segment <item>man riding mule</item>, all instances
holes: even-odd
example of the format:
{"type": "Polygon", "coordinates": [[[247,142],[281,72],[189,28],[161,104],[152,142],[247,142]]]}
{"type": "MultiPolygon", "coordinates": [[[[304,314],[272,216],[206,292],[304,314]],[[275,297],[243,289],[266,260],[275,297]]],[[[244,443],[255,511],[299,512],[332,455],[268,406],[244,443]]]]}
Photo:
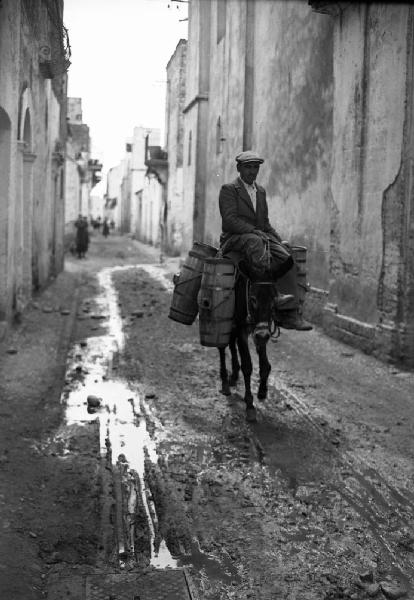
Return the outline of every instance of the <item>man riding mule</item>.
{"type": "Polygon", "coordinates": [[[219,205],[222,218],[222,234],[220,240],[220,255],[231,259],[238,267],[235,288],[235,305],[234,324],[228,345],[231,353],[231,372],[227,371],[225,347],[219,347],[220,361],[220,374],[223,394],[230,395],[230,387],[236,385],[240,369],[243,374],[245,389],[246,417],[248,421],[256,421],[256,414],[251,387],[251,378],[253,367],[247,339],[251,333],[259,359],[259,387],[257,396],[260,401],[267,397],[267,385],[271,367],[267,355],[267,343],[271,335],[271,326],[308,331],[313,327],[303,319],[299,311],[300,303],[296,265],[287,244],[269,223],[265,189],[255,183],[260,166],[265,161],[252,151],[244,151],[236,157],[239,177],[231,183],[222,186],[219,198],[219,205]],[[288,294],[280,293],[280,288],[288,294]]]}
{"type": "Polygon", "coordinates": [[[222,186],[219,197],[219,206],[222,219],[222,232],[220,240],[221,252],[230,256],[238,262],[242,260],[246,268],[247,274],[252,282],[265,281],[275,283],[283,277],[283,287],[288,294],[276,293],[275,304],[278,316],[278,325],[283,328],[310,331],[313,327],[303,319],[299,311],[299,298],[296,267],[288,245],[269,223],[265,189],[255,182],[260,166],[265,160],[252,151],[244,151],[236,157],[238,176],[233,182],[222,186]]]}

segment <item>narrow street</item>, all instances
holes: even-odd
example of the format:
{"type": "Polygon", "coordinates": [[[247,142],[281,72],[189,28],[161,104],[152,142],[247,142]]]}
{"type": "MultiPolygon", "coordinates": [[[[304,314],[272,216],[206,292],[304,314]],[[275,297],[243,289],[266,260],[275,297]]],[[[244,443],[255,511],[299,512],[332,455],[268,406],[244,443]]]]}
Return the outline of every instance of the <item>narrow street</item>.
{"type": "MultiPolygon", "coordinates": [[[[0,598],[6,600],[76,600],[109,599],[290,600],[414,598],[414,441],[412,435],[414,374],[380,362],[330,338],[317,329],[311,332],[284,331],[268,348],[272,370],[268,399],[256,403],[259,421],[250,425],[245,419],[242,381],[229,398],[220,394],[218,351],[198,344],[198,322],[188,327],[168,319],[173,274],[178,268],[178,259],[159,260],[159,252],[127,237],[111,236],[106,240],[95,233],[87,259],[81,261],[67,254],[65,271],[33,301],[8,336],[0,342],[0,503],[3,527],[0,543],[0,598]]],[[[254,384],[257,388],[257,363],[254,384]]]]}

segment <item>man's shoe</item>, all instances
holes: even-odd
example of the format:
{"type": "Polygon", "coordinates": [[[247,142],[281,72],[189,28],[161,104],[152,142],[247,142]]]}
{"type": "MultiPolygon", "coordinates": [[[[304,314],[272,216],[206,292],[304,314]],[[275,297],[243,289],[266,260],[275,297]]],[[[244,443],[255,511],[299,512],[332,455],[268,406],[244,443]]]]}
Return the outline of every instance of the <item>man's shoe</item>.
{"type": "Polygon", "coordinates": [[[313,326],[308,322],[298,315],[295,325],[295,329],[299,331],[309,331],[313,329],[313,326]]]}
{"type": "Polygon", "coordinates": [[[293,301],[294,301],[295,297],[293,295],[289,294],[284,294],[278,293],[276,297],[274,299],[274,306],[276,310],[281,309],[287,304],[293,301]]]}
{"type": "Polygon", "coordinates": [[[313,329],[313,326],[308,322],[304,320],[302,316],[295,311],[285,311],[280,313],[280,320],[276,325],[285,329],[291,329],[301,331],[309,331],[313,329]]]}

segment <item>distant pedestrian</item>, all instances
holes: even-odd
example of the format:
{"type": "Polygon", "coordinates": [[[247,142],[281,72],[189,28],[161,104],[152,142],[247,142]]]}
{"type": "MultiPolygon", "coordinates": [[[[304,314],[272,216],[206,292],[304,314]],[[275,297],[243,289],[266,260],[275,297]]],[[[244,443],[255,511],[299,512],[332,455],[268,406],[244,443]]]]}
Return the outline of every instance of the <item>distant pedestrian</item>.
{"type": "Polygon", "coordinates": [[[103,222],[102,233],[105,238],[109,235],[110,231],[109,230],[109,226],[107,218],[105,218],[103,222]]]}
{"type": "Polygon", "coordinates": [[[87,218],[79,214],[76,223],[75,221],[76,233],[76,252],[79,259],[86,257],[86,253],[88,249],[89,243],[89,238],[88,225],[87,218]]]}

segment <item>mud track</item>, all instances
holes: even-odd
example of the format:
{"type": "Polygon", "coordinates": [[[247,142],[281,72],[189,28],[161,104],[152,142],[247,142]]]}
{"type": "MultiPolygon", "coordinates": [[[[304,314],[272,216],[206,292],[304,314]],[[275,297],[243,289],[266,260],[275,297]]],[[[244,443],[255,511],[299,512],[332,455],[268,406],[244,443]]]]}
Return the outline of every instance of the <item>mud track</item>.
{"type": "MultiPolygon", "coordinates": [[[[333,427],[330,417],[312,409],[306,402],[306,388],[301,395],[289,389],[274,373],[268,399],[259,405],[258,424],[245,424],[243,403],[237,389],[229,400],[219,394],[217,352],[198,345],[197,324],[187,327],[170,321],[167,317],[170,298],[143,268],[114,275],[114,281],[119,294],[127,338],[124,356],[120,359],[119,372],[130,381],[139,381],[151,398],[151,407],[163,428],[154,428],[164,485],[155,491],[156,503],[163,504],[163,497],[174,498],[171,527],[181,544],[171,546],[179,564],[188,564],[204,598],[367,598],[367,586],[381,584],[409,594],[413,571],[413,558],[411,546],[413,496],[410,491],[399,488],[369,465],[350,447],[342,427],[333,427]],[[365,571],[373,574],[370,584],[362,582],[360,577],[365,571]],[[130,317],[138,308],[144,315],[138,319],[130,317]],[[192,547],[186,543],[188,530],[192,536],[192,547]],[[202,550],[198,560],[194,548],[202,550]]],[[[283,337],[271,350],[273,365],[277,364],[277,353],[283,342],[283,337]]]]}

